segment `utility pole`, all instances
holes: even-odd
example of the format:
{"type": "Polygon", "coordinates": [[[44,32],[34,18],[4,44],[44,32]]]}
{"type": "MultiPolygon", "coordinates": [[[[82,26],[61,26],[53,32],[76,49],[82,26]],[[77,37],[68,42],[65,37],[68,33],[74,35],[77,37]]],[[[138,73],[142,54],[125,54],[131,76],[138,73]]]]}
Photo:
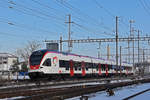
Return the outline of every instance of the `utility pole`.
{"type": "Polygon", "coordinates": [[[145,52],[143,48],[143,64],[145,60],[145,52]]]}
{"type": "Polygon", "coordinates": [[[143,74],[144,76],[145,66],[145,52],[143,48],[143,74]]]}
{"type": "MultiPolygon", "coordinates": [[[[134,55],[134,33],[133,36],[133,68],[134,66],[134,58],[135,60],[134,55]]],[[[135,68],[134,69],[135,71],[135,68]]]]}
{"type": "Polygon", "coordinates": [[[128,37],[128,61],[130,64],[130,41],[129,38],[131,37],[128,37]]]}
{"type": "Polygon", "coordinates": [[[69,24],[68,29],[68,52],[71,52],[71,46],[72,48],[71,43],[71,25],[73,22],[71,20],[71,15],[69,13],[68,17],[69,15],[69,22],[64,22],[69,24]]]}
{"type": "Polygon", "coordinates": [[[118,74],[118,16],[116,16],[116,62],[117,72],[118,74]]]}
{"type": "Polygon", "coordinates": [[[140,55],[139,57],[140,53],[140,48],[139,39],[139,35],[140,31],[138,29],[138,64],[140,61],[140,55]]]}
{"type": "Polygon", "coordinates": [[[60,52],[62,52],[62,36],[60,36],[60,52]]]}
{"type": "Polygon", "coordinates": [[[120,45],[120,74],[121,76],[121,72],[122,60],[122,47],[120,45]]]}
{"type": "Polygon", "coordinates": [[[97,48],[98,50],[98,58],[100,58],[100,54],[101,50],[100,52],[101,48],[100,49],[101,45],[101,42],[99,42],[99,47],[97,48]]]}
{"type": "Polygon", "coordinates": [[[107,48],[107,60],[109,60],[110,52],[110,48],[108,43],[107,48]]]}
{"type": "Polygon", "coordinates": [[[130,22],[130,35],[132,39],[133,37],[133,46],[132,44],[133,48],[132,51],[133,49],[133,59],[132,57],[133,63],[133,69],[135,72],[134,63],[134,32],[133,34],[134,29],[132,28],[132,24],[136,21],[132,20],[128,21],[130,22]]]}

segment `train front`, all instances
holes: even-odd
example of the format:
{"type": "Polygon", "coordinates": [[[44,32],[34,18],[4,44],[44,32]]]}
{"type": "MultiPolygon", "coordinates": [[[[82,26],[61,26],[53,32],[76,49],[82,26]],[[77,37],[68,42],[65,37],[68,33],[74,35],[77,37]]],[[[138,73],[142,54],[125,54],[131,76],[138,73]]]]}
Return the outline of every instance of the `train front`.
{"type": "Polygon", "coordinates": [[[46,51],[42,50],[38,50],[40,51],[36,51],[32,53],[29,59],[29,67],[30,65],[29,72],[29,76],[31,80],[34,80],[39,79],[43,77],[43,72],[39,69],[41,69],[40,66],[42,60],[46,51]]]}

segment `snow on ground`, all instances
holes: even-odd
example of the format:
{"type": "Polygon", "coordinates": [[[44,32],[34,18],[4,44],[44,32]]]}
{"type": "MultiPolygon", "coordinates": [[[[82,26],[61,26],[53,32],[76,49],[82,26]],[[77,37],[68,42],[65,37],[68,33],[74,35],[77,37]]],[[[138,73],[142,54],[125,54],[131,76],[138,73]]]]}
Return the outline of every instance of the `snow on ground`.
{"type": "MultiPolygon", "coordinates": [[[[121,100],[136,93],[140,92],[146,89],[150,88],[150,83],[145,83],[147,84],[142,84],[129,86],[121,88],[114,89],[115,95],[113,96],[108,96],[106,92],[104,91],[99,92],[87,95],[85,96],[89,96],[89,99],[87,100],[121,100]]],[[[131,99],[129,100],[149,100],[150,96],[150,91],[146,92],[145,93],[131,99]]],[[[76,98],[66,99],[69,100],[80,100],[80,97],[74,97],[76,98]]]]}
{"type": "Polygon", "coordinates": [[[149,100],[150,98],[150,91],[148,91],[143,94],[137,96],[130,100],[149,100]]]}
{"type": "MultiPolygon", "coordinates": [[[[21,80],[26,79],[30,79],[28,75],[25,76],[25,77],[21,75],[20,76],[19,74],[18,79],[23,79],[21,80]]],[[[10,76],[9,78],[12,80],[16,80],[17,78],[17,76],[10,76]]],[[[6,75],[0,76],[4,79],[8,79],[8,76],[6,75]]]]}
{"type": "MultiPolygon", "coordinates": [[[[23,76],[18,76],[18,79],[23,79],[21,80],[26,79],[30,79],[29,76],[26,75],[25,77],[23,76]]],[[[17,76],[12,76],[12,79],[17,80],[17,76]]]]}

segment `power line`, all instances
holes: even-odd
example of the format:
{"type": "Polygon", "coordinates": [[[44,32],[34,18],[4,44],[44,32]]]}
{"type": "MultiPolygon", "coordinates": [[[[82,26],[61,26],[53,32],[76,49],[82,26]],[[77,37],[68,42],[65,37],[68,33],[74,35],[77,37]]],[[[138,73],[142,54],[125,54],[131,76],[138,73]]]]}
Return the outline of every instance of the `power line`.
{"type": "MultiPolygon", "coordinates": [[[[97,21],[86,14],[82,13],[80,10],[80,9],[74,7],[68,3],[64,1],[62,2],[59,1],[59,0],[55,0],[65,7],[74,11],[75,12],[81,14],[79,15],[84,15],[85,17],[89,17],[89,18],[94,20],[94,22],[98,22],[97,21]]],[[[94,33],[96,32],[92,31],[94,30],[90,28],[82,25],[80,25],[76,23],[74,23],[75,25],[83,29],[84,30],[85,30],[91,33],[91,32],[94,33]]],[[[78,17],[74,16],[76,18],[83,22],[83,21],[87,23],[86,24],[90,21],[86,21],[78,17]]],[[[113,34],[105,33],[103,34],[108,35],[115,36],[113,34]]],[[[108,27],[104,26],[103,27],[103,28],[109,30],[108,27]]],[[[99,23],[96,23],[96,25],[99,25],[99,23]]]]}
{"type": "Polygon", "coordinates": [[[33,2],[37,4],[46,8],[50,9],[61,12],[62,11],[60,11],[57,9],[53,8],[48,5],[38,2],[40,1],[34,0],[30,0],[33,2]]]}
{"type": "MultiPolygon", "coordinates": [[[[93,34],[93,30],[91,30],[88,28],[79,24],[75,23],[74,24],[83,29],[89,32],[92,32],[93,34]]],[[[116,36],[114,34],[106,33],[100,33],[103,34],[107,35],[116,36]]],[[[94,31],[94,33],[95,33],[95,32],[94,31]]]]}
{"type": "MultiPolygon", "coordinates": [[[[6,19],[0,18],[1,19],[3,20],[1,21],[0,19],[0,22],[2,22],[6,24],[16,27],[24,29],[27,29],[31,31],[31,30],[36,31],[37,31],[36,34],[37,32],[44,33],[49,33],[58,34],[55,32],[51,32],[47,30],[39,29],[41,28],[36,29],[28,25],[22,24],[18,24],[18,23],[13,21],[13,22],[7,19],[6,19]],[[6,20],[6,21],[5,22],[5,20],[6,20]]],[[[38,36],[40,36],[39,34],[38,36]]]]}
{"type": "MultiPolygon", "coordinates": [[[[33,16],[37,18],[44,20],[44,21],[47,20],[47,21],[50,21],[49,18],[46,18],[38,15],[40,15],[32,14],[32,13],[25,12],[26,10],[20,10],[20,9],[18,9],[11,6],[9,8],[20,13],[18,12],[26,15],[33,16]]],[[[64,27],[62,27],[62,25],[60,26],[60,23],[57,24],[57,25],[55,24],[55,26],[61,27],[62,29],[64,29],[64,27]]],[[[56,22],[55,22],[56,23],[56,22]]],[[[53,23],[54,24],[54,23],[53,23]]]]}
{"type": "MultiPolygon", "coordinates": [[[[103,6],[96,0],[92,0],[100,9],[104,9],[105,12],[113,18],[115,18],[115,15],[110,12],[111,11],[107,9],[103,6]]],[[[125,27],[129,27],[128,26],[125,22],[124,24],[124,21],[120,20],[120,21],[125,27]]],[[[125,33],[126,33],[126,32],[125,31],[125,33]]],[[[128,35],[128,34],[127,33],[127,35],[128,35]]]]}
{"type": "MultiPolygon", "coordinates": [[[[103,28],[108,30],[112,32],[113,31],[109,28],[99,23],[97,20],[90,16],[82,12],[80,9],[76,8],[70,4],[64,1],[62,2],[58,0],[55,0],[58,2],[63,6],[81,15],[85,17],[91,19],[88,21],[93,20],[92,23],[96,25],[99,25],[103,28]]],[[[83,19],[77,18],[81,20],[83,19]]]]}
{"type": "Polygon", "coordinates": [[[105,8],[96,0],[92,0],[99,8],[103,8],[105,11],[106,13],[107,11],[107,15],[108,14],[114,18],[115,18],[115,14],[114,16],[110,11],[105,8]]]}
{"type": "MultiPolygon", "coordinates": [[[[17,34],[17,35],[9,33],[4,32],[0,32],[0,36],[1,35],[12,37],[19,38],[17,37],[24,39],[26,37],[28,37],[28,35],[21,35],[17,34]]],[[[35,37],[37,38],[41,37],[39,36],[40,37],[35,37]]],[[[6,38],[7,38],[7,37],[6,36],[6,38]]]]}
{"type": "Polygon", "coordinates": [[[138,0],[145,11],[149,16],[150,14],[150,13],[148,9],[146,7],[143,1],[142,0],[138,0]]]}
{"type": "MultiPolygon", "coordinates": [[[[35,10],[32,9],[21,5],[19,4],[19,5],[15,3],[12,1],[7,2],[10,4],[12,4],[11,6],[9,6],[9,8],[16,11],[25,14],[25,15],[33,16],[42,19],[42,20],[47,20],[49,21],[52,20],[52,18],[50,20],[49,17],[51,17],[51,16],[49,16],[46,14],[47,16],[43,16],[43,15],[42,16],[38,14],[41,14],[40,12],[36,12],[36,14],[35,14],[35,10]],[[17,9],[17,5],[20,7],[17,9]],[[12,6],[12,5],[14,5],[12,6]],[[30,11],[32,11],[30,12],[30,11]],[[21,8],[21,9],[20,9],[21,8]]],[[[57,23],[58,25],[55,24],[57,26],[59,25],[59,27],[61,27],[64,30],[64,27],[62,27],[62,25],[60,26],[60,23],[58,23],[55,21],[55,23],[57,23]]],[[[61,19],[61,21],[64,19],[61,19]]],[[[54,19],[56,20],[57,18],[54,19]]],[[[54,23],[53,23],[54,24],[54,23]]],[[[62,24],[63,24],[63,23],[62,24]]]]}
{"type": "Polygon", "coordinates": [[[143,2],[148,9],[150,9],[150,8],[148,4],[145,0],[143,0],[143,2]]]}
{"type": "Polygon", "coordinates": [[[54,18],[52,19],[63,21],[64,19],[51,15],[47,14],[42,11],[39,11],[39,10],[27,7],[18,3],[12,2],[14,1],[11,1],[7,2],[17,7],[18,5],[18,7],[27,9],[33,13],[37,13],[37,14],[51,18],[54,18]]]}

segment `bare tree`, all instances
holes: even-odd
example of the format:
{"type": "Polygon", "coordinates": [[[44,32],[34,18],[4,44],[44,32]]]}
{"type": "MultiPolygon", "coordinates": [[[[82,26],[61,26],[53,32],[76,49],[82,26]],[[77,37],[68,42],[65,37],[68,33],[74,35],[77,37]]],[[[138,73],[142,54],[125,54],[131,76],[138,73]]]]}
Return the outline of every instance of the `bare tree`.
{"type": "Polygon", "coordinates": [[[19,71],[19,65],[18,67],[19,64],[18,59],[16,62],[14,59],[13,64],[10,69],[12,72],[13,73],[17,73],[17,80],[18,82],[18,77],[19,73],[18,75],[19,71]]]}
{"type": "Polygon", "coordinates": [[[26,44],[24,48],[19,48],[16,52],[18,56],[19,57],[24,61],[27,63],[28,63],[29,56],[30,56],[32,52],[40,48],[41,48],[41,46],[42,44],[37,41],[33,40],[35,41],[28,41],[27,46],[26,44]]]}

